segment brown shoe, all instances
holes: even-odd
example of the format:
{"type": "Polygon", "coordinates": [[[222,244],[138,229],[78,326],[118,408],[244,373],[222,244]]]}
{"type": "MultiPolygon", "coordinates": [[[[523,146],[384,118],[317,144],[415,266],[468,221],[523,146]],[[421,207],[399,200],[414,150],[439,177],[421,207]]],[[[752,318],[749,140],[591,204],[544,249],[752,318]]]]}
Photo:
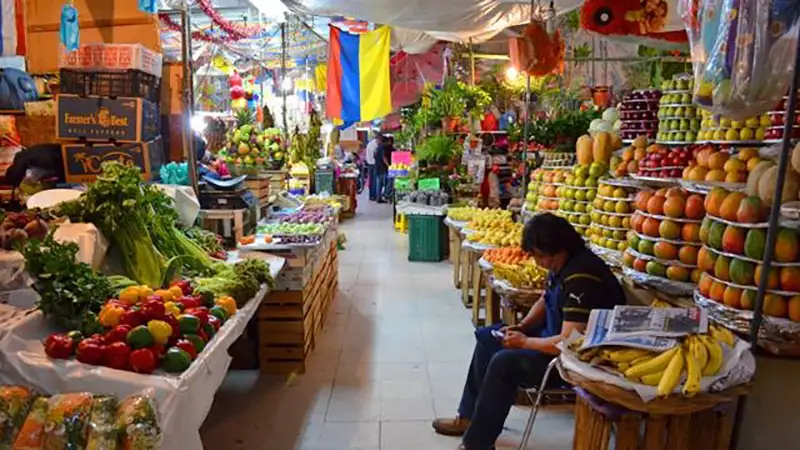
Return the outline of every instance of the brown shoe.
{"type": "Polygon", "coordinates": [[[440,418],[436,419],[431,423],[436,433],[447,436],[462,436],[466,431],[470,423],[468,419],[457,416],[454,418],[440,418]]]}

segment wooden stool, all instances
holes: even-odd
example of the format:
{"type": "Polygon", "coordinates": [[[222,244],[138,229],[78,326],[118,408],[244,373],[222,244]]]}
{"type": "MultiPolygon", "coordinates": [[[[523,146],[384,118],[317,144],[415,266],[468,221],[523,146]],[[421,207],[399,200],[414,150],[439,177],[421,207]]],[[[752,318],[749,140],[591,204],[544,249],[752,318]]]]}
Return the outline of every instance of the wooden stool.
{"type": "Polygon", "coordinates": [[[470,296],[470,292],[473,280],[473,267],[477,260],[475,253],[464,247],[462,242],[462,248],[460,254],[460,286],[462,293],[462,302],[466,308],[471,306],[472,300],[470,296]]]}
{"type": "Polygon", "coordinates": [[[452,226],[448,226],[450,250],[449,255],[450,262],[453,264],[453,281],[454,285],[458,290],[461,286],[461,254],[462,236],[458,229],[452,226]]]}
{"type": "Polygon", "coordinates": [[[610,448],[611,434],[615,435],[615,450],[728,450],[731,440],[737,398],[749,392],[749,385],[738,386],[722,392],[699,394],[692,398],[674,396],[645,403],[633,392],[585,378],[568,370],[560,370],[563,379],[577,388],[573,450],[606,450],[610,448]]]}

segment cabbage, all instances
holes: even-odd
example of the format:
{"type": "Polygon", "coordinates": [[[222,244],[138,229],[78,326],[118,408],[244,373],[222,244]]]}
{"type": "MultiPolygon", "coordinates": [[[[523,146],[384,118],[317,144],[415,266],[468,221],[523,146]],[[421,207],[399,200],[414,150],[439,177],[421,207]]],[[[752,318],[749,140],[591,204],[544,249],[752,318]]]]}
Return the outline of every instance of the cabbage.
{"type": "Polygon", "coordinates": [[[619,119],[614,122],[613,129],[614,132],[618,132],[620,130],[621,124],[621,119],[620,121],[619,119]]]}
{"type": "Polygon", "coordinates": [[[605,110],[602,115],[602,119],[607,122],[612,124],[618,120],[619,118],[619,114],[616,108],[612,107],[610,107],[605,110]]]}
{"type": "Polygon", "coordinates": [[[592,132],[597,131],[598,127],[604,121],[601,119],[595,119],[591,121],[589,127],[589,131],[592,132]]]}
{"type": "Polygon", "coordinates": [[[596,119],[591,122],[589,129],[589,134],[593,136],[596,132],[607,132],[611,133],[613,130],[612,124],[604,120],[600,119],[596,119]]]}

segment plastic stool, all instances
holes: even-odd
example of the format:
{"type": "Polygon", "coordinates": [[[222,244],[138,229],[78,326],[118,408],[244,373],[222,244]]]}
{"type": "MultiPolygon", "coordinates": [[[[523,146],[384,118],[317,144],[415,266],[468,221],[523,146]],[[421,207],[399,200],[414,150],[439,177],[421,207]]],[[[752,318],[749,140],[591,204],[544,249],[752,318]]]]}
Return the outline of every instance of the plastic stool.
{"type": "Polygon", "coordinates": [[[395,219],[394,230],[403,233],[408,233],[408,224],[407,219],[405,214],[401,213],[397,213],[395,219]]]}

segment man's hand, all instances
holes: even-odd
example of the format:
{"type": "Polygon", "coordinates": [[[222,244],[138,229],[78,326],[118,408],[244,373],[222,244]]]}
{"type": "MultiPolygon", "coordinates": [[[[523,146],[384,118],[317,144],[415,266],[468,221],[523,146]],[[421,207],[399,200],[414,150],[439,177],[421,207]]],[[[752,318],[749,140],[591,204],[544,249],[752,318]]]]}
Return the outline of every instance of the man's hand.
{"type": "Polygon", "coordinates": [[[505,336],[503,342],[503,347],[511,349],[521,349],[525,348],[528,337],[524,334],[518,331],[510,330],[505,333],[505,336]]]}
{"type": "Polygon", "coordinates": [[[518,325],[513,325],[511,326],[503,326],[499,331],[504,334],[508,333],[510,331],[517,331],[521,332],[522,331],[522,327],[518,325]]]}

